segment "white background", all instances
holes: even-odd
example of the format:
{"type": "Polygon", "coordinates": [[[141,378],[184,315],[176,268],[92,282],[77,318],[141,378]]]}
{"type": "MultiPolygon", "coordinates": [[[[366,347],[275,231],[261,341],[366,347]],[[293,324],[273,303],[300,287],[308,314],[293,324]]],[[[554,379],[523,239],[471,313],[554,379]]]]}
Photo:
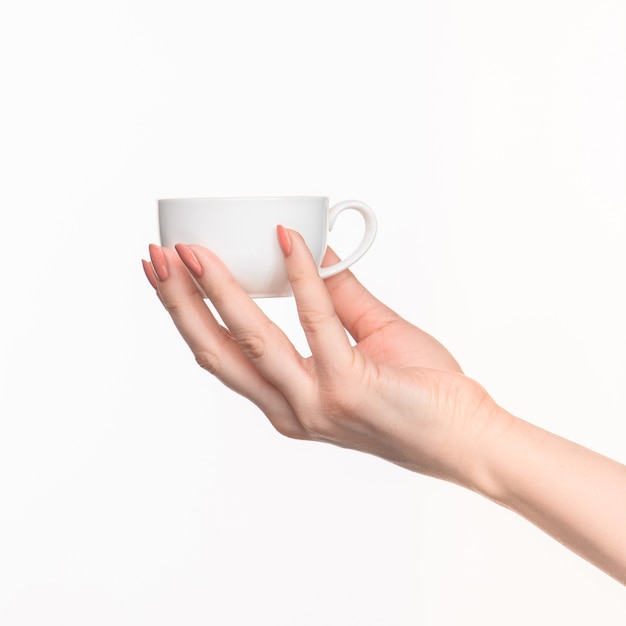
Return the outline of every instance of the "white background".
{"type": "MultiPolygon", "coordinates": [[[[103,2],[6,0],[0,11],[1,344],[0,349],[0,621],[3,625],[274,625],[625,624],[625,589],[510,512],[456,487],[407,472],[373,457],[279,437],[256,408],[223,388],[198,368],[142,275],[140,260],[157,236],[156,198],[173,196],[316,194],[368,202],[379,214],[379,239],[354,271],[375,294],[446,343],[465,369],[511,412],[622,461],[626,461],[626,297],[626,5],[619,0],[498,2],[363,0],[270,1],[110,0],[103,2]]],[[[263,308],[302,346],[291,299],[262,301],[263,308]]],[[[351,247],[348,218],[330,240],[341,253],[351,247]]]]}

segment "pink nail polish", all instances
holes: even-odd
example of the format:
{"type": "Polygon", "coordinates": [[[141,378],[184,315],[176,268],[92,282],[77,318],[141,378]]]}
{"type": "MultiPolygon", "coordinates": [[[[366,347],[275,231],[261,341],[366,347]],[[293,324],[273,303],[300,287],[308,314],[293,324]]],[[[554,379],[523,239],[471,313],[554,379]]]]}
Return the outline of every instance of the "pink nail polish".
{"type": "Polygon", "coordinates": [[[183,244],[177,244],[175,248],[183,262],[193,275],[198,278],[202,276],[203,270],[202,266],[193,252],[189,247],[183,244]]]}
{"type": "Polygon", "coordinates": [[[276,231],[277,229],[277,234],[279,245],[282,251],[284,256],[287,257],[291,254],[292,249],[292,245],[290,236],[286,228],[282,225],[278,225],[276,231]]]}
{"type": "Polygon", "coordinates": [[[154,244],[150,244],[149,250],[153,268],[158,280],[165,281],[169,275],[165,253],[163,252],[162,248],[154,244]]]}
{"type": "Polygon", "coordinates": [[[150,262],[142,259],[142,263],[145,274],[148,280],[154,289],[157,289],[157,284],[154,270],[150,262]]]}

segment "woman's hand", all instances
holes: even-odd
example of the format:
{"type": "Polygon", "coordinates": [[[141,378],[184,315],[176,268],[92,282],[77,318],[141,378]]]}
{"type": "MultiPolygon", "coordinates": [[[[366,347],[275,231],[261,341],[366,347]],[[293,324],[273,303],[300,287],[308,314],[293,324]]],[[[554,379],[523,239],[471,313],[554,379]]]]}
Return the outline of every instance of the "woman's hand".
{"type": "MultiPolygon", "coordinates": [[[[473,487],[473,459],[480,458],[479,447],[505,427],[507,421],[481,386],[463,375],[459,366],[447,350],[432,337],[407,322],[375,298],[347,271],[323,281],[300,234],[279,227],[278,233],[298,312],[312,355],[306,359],[299,354],[281,330],[272,323],[234,280],[219,259],[204,247],[179,245],[173,250],[150,246],[151,264],[144,262],[147,276],[200,365],[224,383],[257,404],[280,433],[294,438],[324,441],[374,454],[408,468],[473,487]],[[220,326],[205,304],[192,275],[209,298],[226,326],[220,326]],[[351,344],[346,331],[354,338],[356,345],[351,344]]],[[[325,262],[333,263],[337,258],[329,251],[325,262]]]]}
{"type": "MultiPolygon", "coordinates": [[[[151,246],[151,263],[143,261],[147,276],[201,366],[258,405],[278,431],[290,437],[327,442],[371,453],[410,469],[464,485],[519,513],[621,582],[626,584],[626,466],[519,419],[497,406],[479,384],[464,376],[452,355],[432,337],[402,319],[365,290],[348,271],[323,281],[301,236],[279,227],[278,234],[301,323],[312,353],[307,359],[300,355],[280,329],[271,322],[239,286],[216,256],[202,247],[181,245],[172,250],[151,246]],[[221,326],[211,314],[192,276],[210,299],[226,326],[221,326]],[[353,337],[357,345],[352,346],[345,331],[353,337]]],[[[336,261],[330,252],[326,261],[336,261]]]]}

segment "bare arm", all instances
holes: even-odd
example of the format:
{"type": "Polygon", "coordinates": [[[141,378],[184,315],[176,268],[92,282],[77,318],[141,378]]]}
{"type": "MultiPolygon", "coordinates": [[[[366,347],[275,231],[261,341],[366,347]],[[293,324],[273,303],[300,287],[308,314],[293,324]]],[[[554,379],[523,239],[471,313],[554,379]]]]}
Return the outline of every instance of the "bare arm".
{"type": "Polygon", "coordinates": [[[478,460],[473,489],[520,514],[562,543],[621,582],[626,585],[626,466],[512,416],[509,425],[482,460],[478,460]]]}
{"type": "Polygon", "coordinates": [[[177,246],[176,251],[151,246],[151,263],[143,262],[147,276],[200,365],[228,386],[257,404],[277,430],[288,437],[326,442],[374,454],[409,469],[463,485],[519,513],[594,564],[626,585],[626,467],[516,418],[500,408],[477,382],[465,376],[451,354],[434,338],[404,320],[370,294],[348,270],[323,282],[301,236],[279,228],[279,236],[300,319],[312,353],[303,358],[283,333],[236,284],[218,257],[200,246],[177,246]],[[192,276],[210,299],[226,326],[222,328],[205,304],[192,276]],[[346,331],[354,338],[356,345],[349,343],[346,331]]]}

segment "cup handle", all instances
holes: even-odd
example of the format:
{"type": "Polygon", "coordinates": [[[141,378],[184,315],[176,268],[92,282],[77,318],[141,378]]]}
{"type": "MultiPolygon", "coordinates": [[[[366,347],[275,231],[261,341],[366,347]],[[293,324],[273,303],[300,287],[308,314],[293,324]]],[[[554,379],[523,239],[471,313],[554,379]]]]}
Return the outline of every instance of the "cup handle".
{"type": "Polygon", "coordinates": [[[365,223],[365,231],[362,239],[356,250],[346,258],[339,262],[333,265],[320,268],[319,271],[321,278],[327,278],[337,274],[350,266],[363,256],[371,246],[375,238],[377,230],[377,221],[374,213],[370,207],[358,201],[348,200],[337,204],[332,207],[329,212],[329,232],[333,227],[336,219],[343,211],[351,209],[359,212],[363,218],[365,223]]]}

